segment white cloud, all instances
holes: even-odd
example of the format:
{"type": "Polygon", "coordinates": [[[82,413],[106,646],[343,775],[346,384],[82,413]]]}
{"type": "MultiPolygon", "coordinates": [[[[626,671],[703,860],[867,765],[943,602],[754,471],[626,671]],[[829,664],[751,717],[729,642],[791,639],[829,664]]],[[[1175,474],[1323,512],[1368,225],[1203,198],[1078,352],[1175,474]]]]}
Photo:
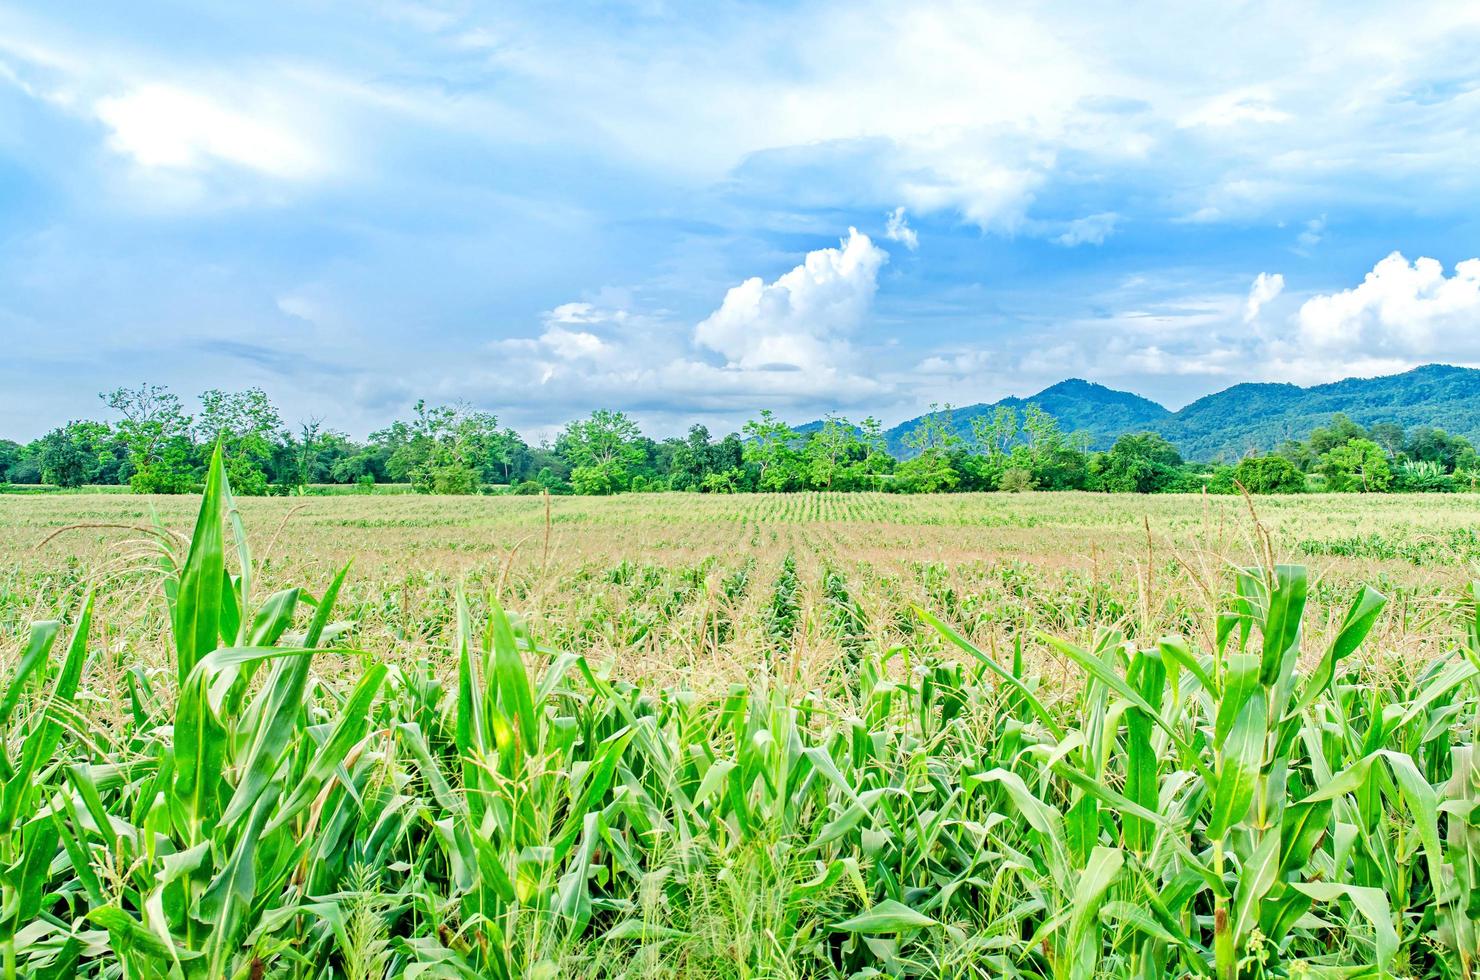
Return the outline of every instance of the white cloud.
{"type": "Polygon", "coordinates": [[[1447,358],[1473,358],[1480,355],[1480,259],[1474,258],[1457,263],[1452,276],[1446,276],[1441,262],[1424,256],[1411,263],[1397,251],[1378,262],[1357,287],[1334,293],[1313,296],[1301,306],[1296,317],[1300,340],[1314,352],[1362,352],[1368,356],[1406,359],[1447,358]]]}
{"type": "Polygon", "coordinates": [[[899,206],[887,215],[887,220],[885,237],[890,240],[899,242],[912,251],[918,248],[918,233],[908,225],[905,207],[899,206]]]}
{"type": "Polygon", "coordinates": [[[695,339],[700,345],[723,355],[730,366],[745,369],[795,369],[807,371],[834,367],[849,356],[848,334],[861,324],[869,310],[877,285],[877,272],[888,256],[864,234],[851,228],[839,248],[825,248],[808,253],[803,263],[768,284],[756,276],[730,289],[719,308],[695,328],[695,339]]]}
{"type": "Polygon", "coordinates": [[[547,322],[575,324],[596,323],[625,317],[625,311],[608,311],[597,308],[594,304],[587,302],[571,302],[557,306],[544,316],[547,322]]]}
{"type": "Polygon", "coordinates": [[[1244,320],[1246,324],[1253,323],[1258,317],[1263,307],[1279,296],[1284,289],[1285,283],[1283,275],[1278,273],[1272,274],[1261,272],[1255,279],[1250,288],[1244,312],[1244,320]]]}
{"type": "Polygon", "coordinates": [[[104,96],[95,103],[96,116],[110,129],[109,147],[146,168],[197,170],[222,162],[278,178],[301,178],[313,176],[325,169],[325,160],[310,142],[280,122],[281,113],[269,110],[253,114],[228,106],[196,92],[165,84],[146,84],[119,95],[104,96]]]}
{"type": "Polygon", "coordinates": [[[541,343],[559,358],[566,360],[596,357],[607,351],[608,345],[593,333],[582,331],[573,331],[552,324],[541,337],[541,343]]]}
{"type": "Polygon", "coordinates": [[[1053,240],[1059,244],[1070,247],[1086,244],[1101,245],[1112,232],[1119,221],[1119,215],[1113,212],[1103,212],[1070,221],[1064,232],[1053,240]]]}
{"type": "Polygon", "coordinates": [[[1224,93],[1208,101],[1182,120],[1181,125],[1187,127],[1227,128],[1248,124],[1270,124],[1287,122],[1294,118],[1291,114],[1272,105],[1266,88],[1224,93]]]}
{"type": "Polygon", "coordinates": [[[1306,221],[1304,228],[1297,237],[1298,244],[1304,249],[1312,249],[1323,240],[1326,223],[1326,214],[1306,221]]]}

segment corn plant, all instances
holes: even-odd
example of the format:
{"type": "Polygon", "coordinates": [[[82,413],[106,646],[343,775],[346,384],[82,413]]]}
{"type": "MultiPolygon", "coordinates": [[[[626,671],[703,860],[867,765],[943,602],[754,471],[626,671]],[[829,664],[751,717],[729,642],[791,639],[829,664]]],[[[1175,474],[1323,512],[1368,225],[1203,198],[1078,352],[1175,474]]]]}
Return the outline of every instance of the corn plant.
{"type": "MultiPolygon", "coordinates": [[[[840,577],[824,580],[833,627],[851,637],[839,691],[796,690],[765,662],[748,682],[714,695],[634,685],[577,654],[549,650],[522,618],[463,590],[449,596],[448,672],[426,662],[391,668],[343,645],[351,627],[333,617],[347,568],[317,596],[295,588],[259,595],[244,531],[218,456],[212,465],[189,548],[161,553],[175,670],[164,676],[132,671],[122,725],[102,725],[90,715],[91,599],[70,620],[33,626],[0,697],[0,967],[6,977],[208,978],[837,977],[1277,977],[1307,975],[1475,978],[1480,960],[1480,585],[1452,608],[1461,614],[1451,649],[1409,678],[1355,668],[1387,600],[1361,589],[1321,650],[1309,650],[1306,570],[1281,564],[1234,570],[1208,643],[1083,630],[1080,644],[1022,629],[1005,664],[925,608],[909,645],[885,648],[869,637],[840,577]],[[1071,690],[1055,690],[1026,666],[1029,642],[1056,650],[1077,673],[1071,690]]],[[[799,612],[795,563],[787,563],[767,609],[767,640],[783,647],[799,612]]],[[[948,615],[980,615],[933,571],[928,594],[950,597],[948,615]]]]}

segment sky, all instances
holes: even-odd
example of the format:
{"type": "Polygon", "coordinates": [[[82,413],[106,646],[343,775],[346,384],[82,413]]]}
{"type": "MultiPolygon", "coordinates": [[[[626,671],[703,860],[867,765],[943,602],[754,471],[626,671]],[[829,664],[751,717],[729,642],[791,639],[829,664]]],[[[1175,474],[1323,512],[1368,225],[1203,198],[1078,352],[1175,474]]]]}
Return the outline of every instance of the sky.
{"type": "Polygon", "coordinates": [[[1299,3],[607,2],[146,2],[0,3],[0,436],[31,438],[71,418],[108,416],[98,392],[149,381],[191,397],[207,388],[266,388],[290,424],[313,417],[358,437],[408,414],[414,400],[467,403],[535,437],[599,406],[629,411],[653,434],[677,434],[696,421],[727,432],[764,407],[797,424],[831,412],[896,422],[937,403],[974,404],[1080,377],[1147,395],[1173,408],[1241,381],[1319,382],[1397,372],[1426,362],[1480,363],[1480,3],[1299,3]]]}

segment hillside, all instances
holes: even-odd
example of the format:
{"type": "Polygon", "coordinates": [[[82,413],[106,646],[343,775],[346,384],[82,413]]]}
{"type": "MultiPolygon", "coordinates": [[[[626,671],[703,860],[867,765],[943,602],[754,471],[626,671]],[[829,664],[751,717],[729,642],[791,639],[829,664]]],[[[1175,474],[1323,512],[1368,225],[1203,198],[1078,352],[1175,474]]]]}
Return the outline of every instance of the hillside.
{"type": "Polygon", "coordinates": [[[1293,385],[1243,384],[1195,401],[1174,414],[1158,430],[1177,445],[1189,459],[1235,459],[1251,451],[1269,450],[1288,438],[1301,438],[1339,412],[1364,425],[1385,421],[1408,427],[1430,425],[1480,442],[1480,370],[1434,364],[1396,375],[1372,378],[1353,378],[1308,388],[1293,385]]]}
{"type": "MultiPolygon", "coordinates": [[[[1309,387],[1285,383],[1243,383],[1204,397],[1175,412],[1140,396],[1077,379],[1066,380],[1027,398],[1011,398],[954,409],[955,430],[968,437],[972,417],[991,415],[999,404],[1021,409],[1031,402],[1058,418],[1064,430],[1088,432],[1092,449],[1106,449],[1125,432],[1157,431],[1174,443],[1188,459],[1233,460],[1252,452],[1268,451],[1289,438],[1303,438],[1314,428],[1327,423],[1334,413],[1345,413],[1359,423],[1394,422],[1406,427],[1429,424],[1480,442],[1480,370],[1433,364],[1395,375],[1372,378],[1355,378],[1309,387]]],[[[902,458],[913,454],[903,442],[922,416],[902,422],[887,432],[890,450],[902,458]]]]}
{"type": "MultiPolygon", "coordinates": [[[[1146,398],[1079,379],[1067,379],[1027,398],[1010,397],[988,404],[980,404],[954,409],[952,415],[955,431],[964,438],[971,438],[971,419],[984,416],[990,417],[999,406],[1009,406],[1021,413],[1031,402],[1057,418],[1065,431],[1083,431],[1091,435],[1091,447],[1097,449],[1108,448],[1121,433],[1155,428],[1172,415],[1166,408],[1146,398]]],[[[919,424],[921,416],[901,423],[886,432],[890,453],[903,458],[914,454],[905,444],[905,438],[919,424]]]]}

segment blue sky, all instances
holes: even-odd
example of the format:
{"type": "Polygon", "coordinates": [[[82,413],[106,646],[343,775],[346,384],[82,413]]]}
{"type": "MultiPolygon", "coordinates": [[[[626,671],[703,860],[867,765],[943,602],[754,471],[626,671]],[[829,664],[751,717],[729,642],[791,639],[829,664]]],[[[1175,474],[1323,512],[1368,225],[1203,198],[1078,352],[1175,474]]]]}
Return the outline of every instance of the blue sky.
{"type": "Polygon", "coordinates": [[[0,5],[0,434],[29,438],[68,418],[104,414],[97,392],[149,379],[190,396],[209,387],[266,387],[290,421],[316,415],[359,436],[407,410],[414,399],[470,402],[537,436],[598,405],[632,410],[653,432],[677,432],[697,419],[725,431],[762,406],[798,423],[832,410],[894,422],[941,400],[964,404],[1033,391],[1070,375],[1137,391],[1172,406],[1243,380],[1318,382],[1480,357],[1480,60],[1480,6],[1470,3],[1380,4],[733,3],[201,2],[0,5]]]}

